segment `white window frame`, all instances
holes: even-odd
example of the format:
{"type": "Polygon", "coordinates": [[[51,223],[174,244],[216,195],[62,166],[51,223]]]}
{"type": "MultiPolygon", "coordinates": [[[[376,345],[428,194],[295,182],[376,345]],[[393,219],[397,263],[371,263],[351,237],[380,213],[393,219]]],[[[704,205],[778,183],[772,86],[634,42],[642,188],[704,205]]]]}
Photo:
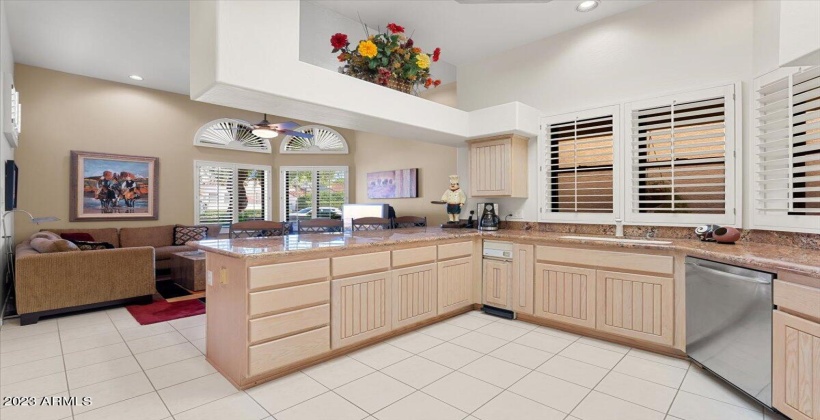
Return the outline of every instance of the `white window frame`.
{"type": "MultiPolygon", "coordinates": [[[[752,195],[751,199],[752,213],[750,219],[750,228],[764,230],[775,230],[806,233],[820,233],[820,216],[763,214],[760,210],[758,172],[761,162],[758,152],[760,142],[759,138],[760,132],[757,121],[760,114],[757,103],[759,98],[758,91],[762,86],[787,77],[789,86],[788,111],[791,119],[792,107],[792,77],[797,74],[811,67],[790,67],[782,68],[766,74],[755,79],[753,86],[753,94],[754,100],[752,104],[753,116],[752,139],[750,182],[752,195]]],[[[792,132],[790,128],[789,137],[789,142],[792,142],[792,132]]]]}
{"type": "Polygon", "coordinates": [[[634,225],[693,226],[709,223],[736,226],[740,226],[741,217],[742,191],[741,163],[742,147],[742,109],[736,105],[742,103],[740,83],[735,83],[706,89],[694,90],[645,100],[629,102],[624,105],[623,114],[623,133],[624,145],[622,153],[623,214],[624,224],[634,225]],[[632,111],[637,110],[668,105],[673,102],[690,102],[721,95],[725,96],[725,176],[727,181],[725,187],[725,214],[676,213],[666,214],[634,212],[632,196],[635,192],[632,180],[633,171],[632,162],[632,111]]]}
{"type": "Polygon", "coordinates": [[[621,109],[619,104],[550,116],[541,118],[537,149],[539,170],[538,175],[539,222],[565,222],[589,224],[614,223],[616,219],[620,218],[622,206],[621,185],[622,181],[621,172],[622,160],[621,156],[622,130],[621,109]],[[545,157],[552,141],[548,132],[550,125],[598,117],[602,117],[612,115],[613,121],[612,135],[613,153],[613,204],[612,213],[586,212],[551,212],[551,184],[548,180],[550,173],[549,163],[545,157]]]}
{"type": "MultiPolygon", "coordinates": [[[[200,193],[199,172],[201,166],[215,166],[232,168],[234,172],[233,184],[232,187],[235,194],[238,194],[238,178],[237,174],[239,169],[251,169],[267,171],[267,180],[264,193],[266,198],[264,220],[271,220],[272,211],[271,210],[272,201],[271,194],[271,185],[273,181],[272,166],[225,162],[207,161],[195,160],[193,165],[194,193],[194,218],[195,224],[200,224],[200,204],[199,197],[200,193]]],[[[238,222],[239,211],[237,206],[233,206],[232,223],[238,222]]],[[[228,232],[228,228],[223,227],[222,233],[228,232]]],[[[237,195],[233,197],[237,200],[237,195]]]]}
{"type": "MultiPolygon", "coordinates": [[[[321,171],[341,171],[345,172],[345,179],[344,204],[348,204],[350,197],[349,191],[350,181],[350,172],[348,166],[281,166],[279,169],[279,186],[281,191],[279,200],[280,208],[280,216],[283,221],[287,220],[288,210],[286,207],[286,199],[287,189],[285,185],[286,181],[286,172],[291,171],[313,171],[315,180],[315,174],[321,171]]],[[[318,193],[314,195],[312,206],[314,215],[318,214],[318,202],[319,196],[318,193]]]]}

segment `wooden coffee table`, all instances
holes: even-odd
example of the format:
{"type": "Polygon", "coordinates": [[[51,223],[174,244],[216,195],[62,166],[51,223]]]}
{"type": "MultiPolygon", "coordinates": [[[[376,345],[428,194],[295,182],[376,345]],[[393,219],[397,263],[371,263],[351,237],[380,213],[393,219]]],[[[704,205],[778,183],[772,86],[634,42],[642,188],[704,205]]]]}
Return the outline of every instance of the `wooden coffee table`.
{"type": "Polygon", "coordinates": [[[201,251],[187,251],[172,254],[172,273],[173,281],[184,288],[192,292],[200,291],[204,291],[206,287],[205,260],[205,253],[201,251]]]}

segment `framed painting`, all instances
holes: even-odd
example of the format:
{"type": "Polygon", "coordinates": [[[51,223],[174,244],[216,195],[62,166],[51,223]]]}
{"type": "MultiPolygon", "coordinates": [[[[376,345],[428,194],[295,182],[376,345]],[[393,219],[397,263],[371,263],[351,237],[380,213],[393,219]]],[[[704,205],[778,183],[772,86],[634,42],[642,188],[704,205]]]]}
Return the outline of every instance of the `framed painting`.
{"type": "Polygon", "coordinates": [[[405,169],[367,173],[367,186],[368,198],[375,199],[404,198],[414,198],[418,197],[418,168],[405,169]]]}
{"type": "Polygon", "coordinates": [[[69,217],[71,222],[110,220],[158,220],[158,210],[159,166],[157,157],[148,157],[72,151],[71,156],[70,193],[70,202],[69,217]]]}

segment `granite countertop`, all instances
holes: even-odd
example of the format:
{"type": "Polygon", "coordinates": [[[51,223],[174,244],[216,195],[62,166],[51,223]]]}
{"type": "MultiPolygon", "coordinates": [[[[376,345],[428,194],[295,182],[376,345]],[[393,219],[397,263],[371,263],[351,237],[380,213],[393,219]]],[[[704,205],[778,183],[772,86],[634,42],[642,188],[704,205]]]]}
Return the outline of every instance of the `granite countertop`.
{"type": "MultiPolygon", "coordinates": [[[[462,238],[469,239],[480,237],[487,239],[516,240],[532,241],[546,245],[584,245],[628,249],[647,249],[682,252],[695,257],[718,260],[728,263],[767,270],[787,270],[814,277],[820,277],[820,251],[751,242],[739,242],[733,245],[702,242],[696,239],[676,239],[656,238],[657,243],[612,242],[606,240],[561,238],[567,236],[581,236],[592,238],[612,239],[613,236],[580,235],[552,232],[542,232],[522,230],[500,230],[496,232],[481,232],[471,229],[443,229],[434,227],[377,231],[290,235],[282,237],[208,240],[187,243],[202,250],[238,258],[264,258],[274,256],[286,256],[313,250],[373,248],[383,246],[462,238]]],[[[645,239],[641,238],[624,238],[629,239],[645,239]]]]}

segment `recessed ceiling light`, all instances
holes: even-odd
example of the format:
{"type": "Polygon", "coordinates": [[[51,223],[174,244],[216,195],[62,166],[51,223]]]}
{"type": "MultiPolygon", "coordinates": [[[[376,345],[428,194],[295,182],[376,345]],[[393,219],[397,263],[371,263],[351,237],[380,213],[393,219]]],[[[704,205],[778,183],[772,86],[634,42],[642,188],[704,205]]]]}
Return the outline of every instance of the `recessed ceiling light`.
{"type": "Polygon", "coordinates": [[[143,79],[144,78],[138,75],[130,75],[129,78],[136,81],[142,81],[143,79]]]}
{"type": "Polygon", "coordinates": [[[599,5],[599,1],[597,0],[585,0],[578,4],[579,5],[575,8],[579,12],[586,12],[590,11],[594,9],[599,5]]]}

